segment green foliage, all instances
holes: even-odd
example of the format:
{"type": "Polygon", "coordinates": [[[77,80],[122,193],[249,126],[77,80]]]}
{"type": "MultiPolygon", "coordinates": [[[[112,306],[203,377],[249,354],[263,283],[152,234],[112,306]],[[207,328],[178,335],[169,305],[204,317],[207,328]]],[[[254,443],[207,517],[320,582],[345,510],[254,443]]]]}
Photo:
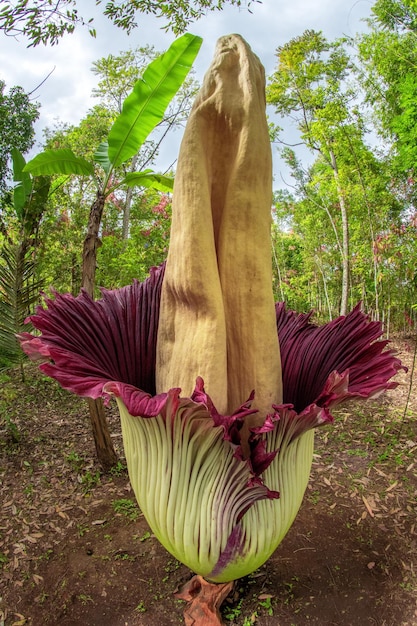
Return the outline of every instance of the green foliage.
{"type": "Polygon", "coordinates": [[[132,92],[123,103],[122,111],[116,118],[108,134],[106,141],[102,142],[94,154],[94,160],[103,167],[106,174],[103,181],[95,176],[94,165],[82,157],[77,157],[70,148],[50,149],[39,154],[26,164],[23,171],[38,175],[51,175],[55,174],[92,176],[96,181],[98,194],[106,196],[125,183],[131,186],[137,184],[148,187],[155,186],[166,191],[172,188],[172,184],[166,177],[154,174],[150,169],[139,172],[131,173],[114,184],[112,176],[114,170],[136,154],[149,134],[162,120],[167,106],[183,82],[198,52],[202,42],[201,38],[190,34],[185,34],[174,42],[168,50],[149,64],[142,77],[136,83],[132,92]]]}
{"type": "Polygon", "coordinates": [[[149,134],[163,118],[167,106],[183,82],[201,46],[201,38],[186,33],[172,45],[168,51],[150,63],[144,73],[142,78],[137,81],[132,92],[125,100],[123,104],[122,112],[117,118],[108,135],[109,148],[108,153],[110,161],[115,168],[135,155],[149,134]]]}
{"type": "Polygon", "coordinates": [[[122,515],[128,518],[129,520],[134,521],[139,517],[140,512],[136,503],[136,502],[130,499],[120,499],[112,501],[112,506],[115,513],[122,515]]]}
{"type": "Polygon", "coordinates": [[[293,231],[282,231],[274,224],[272,235],[274,265],[273,263],[274,289],[276,300],[284,301],[288,307],[294,310],[308,312],[311,307],[311,298],[309,298],[309,291],[313,281],[306,257],[302,237],[293,231]]]}
{"type": "Polygon", "coordinates": [[[168,248],[171,218],[171,199],[166,195],[161,196],[153,191],[147,191],[139,196],[133,204],[130,219],[130,230],[128,239],[122,239],[120,225],[117,212],[112,211],[110,205],[103,221],[102,244],[98,253],[97,281],[99,285],[114,288],[131,283],[134,279],[143,280],[147,277],[151,266],[157,266],[166,260],[168,248]]]}
{"type": "MultiPolygon", "coordinates": [[[[121,199],[118,192],[122,186],[128,187],[124,209],[122,239],[127,239],[129,216],[133,195],[129,194],[130,187],[155,188],[162,191],[171,191],[173,182],[168,176],[154,173],[149,167],[139,172],[133,171],[139,156],[139,151],[150,132],[162,121],[166,108],[179,89],[189,71],[202,43],[202,39],[187,33],[173,43],[166,53],[157,57],[147,67],[142,76],[135,84],[132,92],[125,100],[121,112],[115,119],[105,139],[101,141],[93,153],[93,163],[77,155],[68,147],[60,147],[56,149],[48,149],[27,163],[22,171],[38,174],[84,176],[95,183],[96,189],[91,199],[87,231],[84,241],[83,252],[83,264],[81,286],[87,289],[93,295],[96,271],[97,248],[101,246],[99,231],[103,217],[105,201],[113,204],[116,208],[120,207],[121,199]],[[132,171],[128,172],[122,167],[131,159],[132,171]]],[[[70,195],[74,196],[73,177],[71,179],[70,195]]],[[[75,265],[74,251],[71,249],[72,259],[71,268],[75,265]]],[[[64,218],[69,222],[69,215],[67,211],[64,218]]],[[[122,249],[130,246],[123,243],[122,249]]],[[[84,187],[82,193],[90,191],[84,187]]],[[[89,125],[95,129],[94,122],[89,125]]]]}
{"type": "Polygon", "coordinates": [[[5,427],[6,433],[12,445],[17,445],[20,443],[21,435],[17,425],[12,419],[10,415],[7,410],[3,413],[0,409],[0,421],[3,421],[5,427]]]}
{"type": "MultiPolygon", "coordinates": [[[[3,3],[0,7],[0,30],[11,36],[22,34],[29,39],[29,46],[35,46],[41,43],[55,45],[65,33],[72,33],[78,25],[87,27],[91,36],[96,36],[93,17],[83,17],[78,9],[77,0],[56,0],[52,5],[51,0],[20,0],[13,3],[3,3]]],[[[164,28],[178,34],[183,33],[191,22],[199,19],[209,11],[220,10],[226,5],[245,6],[249,9],[251,5],[261,0],[170,0],[159,2],[152,0],[118,0],[114,2],[105,2],[103,13],[118,27],[130,33],[137,26],[136,19],[136,13],[152,14],[164,21],[164,28]]],[[[103,0],[96,0],[97,5],[103,4],[103,0]]],[[[87,10],[84,3],[82,7],[83,12],[87,10]]]]}
{"type": "Polygon", "coordinates": [[[41,284],[34,280],[35,270],[35,265],[32,257],[33,251],[30,249],[25,252],[21,245],[12,246],[4,243],[0,255],[0,366],[7,367],[12,363],[21,363],[24,357],[15,334],[29,330],[24,321],[30,313],[34,304],[38,301],[41,284]]]}
{"type": "Polygon", "coordinates": [[[402,80],[398,86],[399,96],[399,103],[401,111],[391,119],[391,127],[397,138],[397,154],[396,163],[400,171],[411,172],[415,172],[417,167],[417,77],[415,73],[408,73],[402,80]]]}
{"type": "Polygon", "coordinates": [[[83,488],[83,492],[86,494],[90,493],[100,482],[100,471],[91,472],[90,470],[87,470],[81,477],[80,481],[83,488]]]}
{"type": "MultiPolygon", "coordinates": [[[[308,164],[299,149],[284,148],[281,152],[294,181],[292,197],[281,194],[276,203],[276,227],[274,231],[275,279],[277,296],[285,299],[298,310],[315,309],[318,317],[328,319],[338,314],[344,274],[349,276],[348,307],[362,300],[367,311],[398,326],[413,301],[415,290],[415,246],[410,248],[411,234],[416,232],[414,177],[415,149],[415,83],[413,75],[405,70],[415,53],[416,45],[393,63],[397,65],[397,76],[393,71],[384,49],[377,48],[381,41],[389,42],[389,57],[405,51],[405,42],[398,43],[398,34],[386,32],[385,22],[382,30],[377,25],[371,39],[364,38],[362,45],[369,55],[359,72],[349,57],[346,41],[327,42],[321,33],[309,31],[278,48],[278,67],[268,87],[268,98],[280,115],[296,121],[301,140],[314,157],[308,164]],[[394,145],[382,151],[367,146],[368,103],[376,96],[375,82],[381,90],[381,102],[387,92],[391,100],[384,105],[384,124],[377,127],[386,139],[389,128],[394,145]],[[374,86],[361,103],[359,84],[366,88],[369,83],[374,86]],[[377,66],[385,72],[383,83],[374,72],[377,66]],[[291,246],[297,257],[287,254],[291,246]],[[348,258],[348,268],[342,264],[348,258]]],[[[409,31],[404,36],[410,45],[409,31]]]]}
{"type": "Polygon", "coordinates": [[[369,21],[370,31],[357,37],[357,42],[361,65],[360,79],[365,90],[366,99],[371,105],[374,118],[377,122],[377,130],[385,136],[392,138],[392,120],[403,113],[402,93],[404,93],[404,80],[408,81],[408,75],[414,75],[417,67],[417,47],[416,43],[417,27],[417,6],[402,0],[377,0],[372,8],[372,17],[369,21]]]}
{"type": "Polygon", "coordinates": [[[78,175],[85,176],[94,175],[94,166],[83,158],[76,156],[70,149],[60,149],[56,150],[47,150],[37,155],[26,165],[25,170],[35,176],[40,175],[46,175],[51,176],[55,174],[72,175],[78,175]]]}
{"type": "Polygon", "coordinates": [[[8,93],[5,93],[5,82],[0,79],[0,192],[4,192],[6,188],[6,180],[10,173],[8,164],[13,148],[18,148],[23,154],[33,146],[35,134],[34,129],[34,124],[39,116],[39,104],[32,102],[29,95],[21,87],[17,86],[11,88],[8,93]]]}
{"type": "MultiPolygon", "coordinates": [[[[307,148],[317,156],[314,174],[315,181],[310,182],[300,169],[292,152],[288,150],[282,155],[289,159],[289,165],[296,174],[300,195],[305,196],[319,208],[314,214],[327,217],[327,227],[335,238],[335,263],[337,263],[339,291],[331,301],[337,306],[335,311],[345,315],[348,307],[350,272],[350,216],[348,196],[343,184],[358,168],[358,161],[350,156],[355,144],[362,145],[362,133],[361,120],[358,112],[350,110],[350,103],[354,96],[354,90],[348,87],[345,80],[351,65],[343,40],[328,43],[321,32],[307,31],[302,36],[297,37],[278,49],[278,65],[268,90],[268,99],[282,116],[289,115],[296,119],[301,141],[307,148]],[[325,198],[319,198],[317,193],[318,185],[325,190],[325,198]],[[334,207],[333,214],[330,209],[329,200],[334,207]]],[[[318,272],[323,278],[323,287],[329,315],[333,314],[321,259],[321,249],[319,245],[313,253],[318,272]]]]}
{"type": "Polygon", "coordinates": [[[120,52],[117,56],[111,54],[94,62],[92,67],[92,71],[99,79],[97,87],[93,88],[92,95],[100,99],[100,103],[108,109],[116,114],[121,113],[123,102],[129,94],[137,80],[142,77],[148,63],[156,58],[158,55],[153,46],[145,46],[120,52]]]}
{"type": "Polygon", "coordinates": [[[29,173],[23,171],[26,163],[25,159],[18,149],[14,147],[11,152],[13,161],[13,180],[17,183],[13,191],[13,202],[16,213],[19,220],[23,220],[23,210],[27,200],[32,191],[32,179],[29,173]]]}
{"type": "Polygon", "coordinates": [[[44,213],[50,186],[48,178],[40,177],[34,179],[28,174],[24,172],[25,160],[23,156],[17,149],[13,149],[13,167],[14,179],[17,183],[13,193],[13,204],[17,220],[14,232],[10,231],[0,250],[0,367],[8,367],[14,363],[23,363],[24,355],[16,338],[16,334],[28,329],[24,321],[31,312],[34,305],[39,299],[39,294],[42,284],[40,280],[36,278],[36,267],[35,254],[39,224],[44,213]]]}
{"type": "Polygon", "coordinates": [[[124,179],[124,184],[128,187],[140,187],[153,188],[165,192],[169,192],[173,190],[173,179],[170,177],[152,172],[152,170],[145,170],[141,172],[129,172],[124,179]]]}

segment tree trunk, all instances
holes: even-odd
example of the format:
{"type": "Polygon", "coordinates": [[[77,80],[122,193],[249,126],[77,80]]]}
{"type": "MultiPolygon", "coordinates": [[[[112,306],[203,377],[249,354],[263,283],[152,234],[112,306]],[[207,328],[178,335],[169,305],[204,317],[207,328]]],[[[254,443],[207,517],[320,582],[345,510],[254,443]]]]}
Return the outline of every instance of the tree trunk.
{"type": "Polygon", "coordinates": [[[332,310],[328,293],[325,275],[321,264],[321,260],[320,262],[317,256],[316,259],[316,263],[322,278],[323,286],[324,293],[328,311],[329,317],[329,321],[333,320],[332,319],[332,310]]]}
{"type": "MultiPolygon", "coordinates": [[[[123,215],[123,219],[122,238],[124,241],[128,239],[129,235],[130,211],[132,202],[133,194],[133,187],[128,187],[126,194],[125,204],[124,209],[123,215]]],[[[139,153],[133,157],[130,169],[130,173],[135,171],[139,156],[139,153]]]]}
{"type": "Polygon", "coordinates": [[[114,449],[109,430],[104,409],[103,401],[100,398],[96,400],[87,397],[91,426],[98,460],[104,471],[108,471],[115,466],[118,460],[117,455],[114,449]]]}
{"type": "MultiPolygon", "coordinates": [[[[104,194],[98,192],[96,199],[91,207],[87,232],[83,245],[82,270],[82,286],[93,299],[94,294],[97,254],[97,250],[101,243],[98,235],[104,207],[105,199],[104,194]]],[[[106,472],[117,463],[117,455],[114,449],[109,430],[105,414],[103,403],[101,399],[94,400],[88,398],[89,413],[98,461],[106,472]]]]}
{"type": "Polygon", "coordinates": [[[87,229],[87,233],[83,244],[82,267],[82,288],[86,290],[91,297],[94,297],[95,280],[97,259],[97,250],[100,246],[101,242],[98,236],[105,202],[105,197],[103,193],[97,192],[97,196],[90,209],[89,221],[87,229]]]}
{"type": "Polygon", "coordinates": [[[340,315],[346,315],[348,308],[349,286],[349,273],[350,269],[349,258],[349,228],[346,204],[345,201],[343,191],[340,184],[339,175],[336,158],[332,149],[329,150],[330,158],[336,186],[342,222],[342,245],[343,249],[342,254],[342,289],[340,311],[340,315]]]}

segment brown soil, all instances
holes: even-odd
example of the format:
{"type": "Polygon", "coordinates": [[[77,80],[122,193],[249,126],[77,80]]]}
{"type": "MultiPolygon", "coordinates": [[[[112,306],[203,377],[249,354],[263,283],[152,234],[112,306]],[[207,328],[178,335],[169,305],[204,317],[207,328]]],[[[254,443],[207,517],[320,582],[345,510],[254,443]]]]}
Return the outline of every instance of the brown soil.
{"type": "MultiPolygon", "coordinates": [[[[20,382],[16,371],[0,387],[0,569],[0,626],[139,626],[166,626],[183,623],[184,603],[173,596],[178,586],[190,578],[191,572],[168,554],[155,539],[135,503],[124,466],[118,418],[113,407],[108,414],[120,462],[112,474],[103,475],[95,459],[85,402],[59,389],[53,381],[43,378],[32,365],[26,367],[26,383],[20,382]],[[21,435],[18,443],[13,441],[16,427],[21,435]]],[[[222,606],[225,624],[244,626],[303,626],[308,623],[323,626],[375,625],[384,626],[417,626],[417,459],[417,396],[415,385],[407,412],[404,416],[411,372],[399,376],[401,387],[375,402],[342,408],[333,427],[317,433],[316,455],[306,497],[295,523],[276,553],[260,570],[236,583],[235,589],[222,606]]],[[[411,366],[414,346],[411,340],[397,341],[401,359],[411,366]]]]}

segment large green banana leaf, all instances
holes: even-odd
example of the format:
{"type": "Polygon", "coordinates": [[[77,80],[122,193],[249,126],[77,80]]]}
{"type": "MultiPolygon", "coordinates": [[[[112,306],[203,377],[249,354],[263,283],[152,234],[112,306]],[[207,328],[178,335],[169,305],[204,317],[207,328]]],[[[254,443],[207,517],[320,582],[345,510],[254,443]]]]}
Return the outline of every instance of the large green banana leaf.
{"type": "Polygon", "coordinates": [[[153,188],[163,192],[171,192],[173,188],[174,180],[173,178],[160,174],[155,173],[151,170],[146,170],[139,172],[132,172],[127,174],[121,182],[132,188],[136,186],[142,187],[153,188]]]}
{"type": "Polygon", "coordinates": [[[110,161],[115,168],[135,155],[149,134],[163,118],[167,106],[182,84],[200,48],[202,41],[200,37],[187,33],[175,41],[165,53],[149,64],[142,77],[137,81],[131,94],[125,99],[122,111],[115,121],[109,133],[108,138],[109,147],[108,154],[110,161]]]}
{"type": "Polygon", "coordinates": [[[103,141],[99,146],[93,156],[95,162],[99,164],[102,167],[106,174],[108,174],[110,170],[112,165],[109,159],[108,152],[108,141],[103,141]]]}
{"type": "Polygon", "coordinates": [[[24,170],[26,162],[23,156],[19,150],[15,148],[11,150],[13,165],[13,180],[18,184],[14,187],[13,194],[13,202],[17,217],[21,220],[23,215],[22,211],[28,197],[32,191],[32,182],[30,174],[24,170]]]}
{"type": "Polygon", "coordinates": [[[24,168],[24,172],[30,172],[33,176],[44,175],[64,174],[85,175],[94,175],[94,165],[82,157],[78,157],[69,149],[59,149],[55,150],[49,149],[35,156],[32,160],[28,162],[24,168]]]}

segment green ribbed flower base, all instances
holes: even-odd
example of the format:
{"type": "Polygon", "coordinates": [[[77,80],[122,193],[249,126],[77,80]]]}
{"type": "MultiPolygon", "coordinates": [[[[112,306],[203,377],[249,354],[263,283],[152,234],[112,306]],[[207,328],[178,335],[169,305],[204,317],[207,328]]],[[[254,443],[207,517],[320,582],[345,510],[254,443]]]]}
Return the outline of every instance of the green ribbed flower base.
{"type": "Polygon", "coordinates": [[[279,453],[262,477],[268,488],[280,492],[280,499],[266,499],[258,486],[250,486],[251,475],[247,464],[234,457],[234,450],[230,443],[223,439],[223,428],[215,427],[205,407],[190,400],[182,400],[177,411],[167,403],[167,412],[154,418],[132,417],[118,398],[125,452],[130,480],[139,505],[151,529],[162,545],[176,558],[196,573],[214,582],[227,582],[249,574],[258,568],[270,557],[287,533],[300,507],[309,477],[313,455],[314,431],[310,430],[288,444],[280,433],[278,421],[274,430],[266,434],[268,451],[280,448],[279,453]]]}

